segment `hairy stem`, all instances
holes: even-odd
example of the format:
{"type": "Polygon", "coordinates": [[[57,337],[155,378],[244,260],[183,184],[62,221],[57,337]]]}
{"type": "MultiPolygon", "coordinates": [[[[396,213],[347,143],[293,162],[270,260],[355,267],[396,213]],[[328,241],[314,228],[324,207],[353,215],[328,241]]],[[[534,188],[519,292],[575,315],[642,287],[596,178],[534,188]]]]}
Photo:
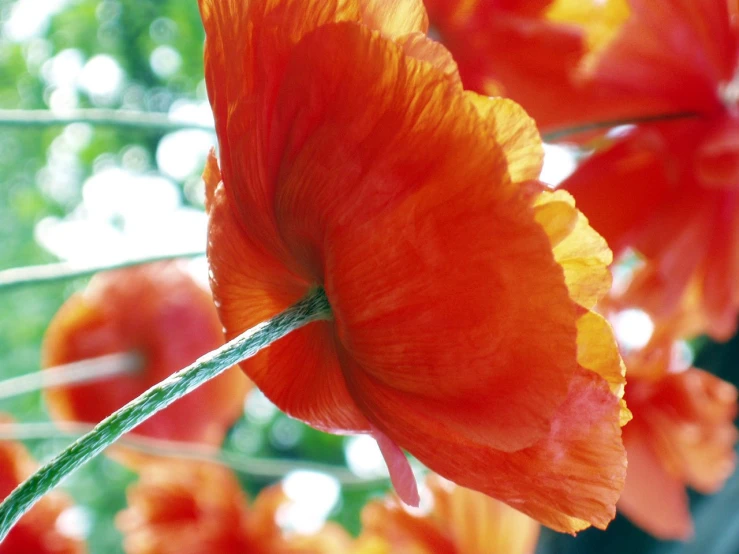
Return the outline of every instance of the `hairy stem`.
{"type": "Polygon", "coordinates": [[[42,497],[75,470],[101,452],[124,434],[156,413],[233,365],[254,355],[263,348],[310,322],[331,319],[331,310],[323,288],[316,288],[305,298],[280,314],[246,331],[220,348],[207,354],[186,368],[172,375],[127,404],[97,425],[93,430],[76,441],[16,488],[0,506],[0,542],[4,539],[18,519],[42,497]]]}

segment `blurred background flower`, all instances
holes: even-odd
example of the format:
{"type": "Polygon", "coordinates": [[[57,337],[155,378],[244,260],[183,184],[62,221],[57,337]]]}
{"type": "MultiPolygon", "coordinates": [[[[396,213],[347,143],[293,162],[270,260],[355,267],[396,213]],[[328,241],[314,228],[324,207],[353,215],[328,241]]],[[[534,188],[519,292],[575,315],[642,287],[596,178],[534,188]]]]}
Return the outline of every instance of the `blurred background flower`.
{"type": "MultiPolygon", "coordinates": [[[[202,71],[203,30],[194,0],[0,0],[0,269],[64,260],[77,264],[120,260],[126,257],[202,251],[205,245],[204,189],[200,175],[209,149],[215,141],[202,71]],[[6,110],[46,109],[44,118],[18,123],[6,110]],[[119,110],[140,110],[155,118],[126,119],[119,110]],[[77,114],[92,107],[99,120],[77,114]]],[[[670,504],[682,514],[649,508],[649,517],[672,530],[666,534],[631,511],[631,517],[652,533],[682,537],[690,515],[694,535],[689,543],[658,540],[619,515],[606,532],[590,530],[574,538],[541,530],[536,553],[642,552],[735,554],[739,549],[739,476],[728,476],[734,459],[734,386],[739,382],[739,339],[730,337],[735,305],[719,305],[731,312],[714,335],[727,340],[721,344],[701,336],[680,347],[691,360],[663,362],[653,355],[635,361],[632,396],[634,415],[642,421],[626,431],[626,442],[649,447],[634,458],[672,483],[681,501],[670,504]],[[712,497],[688,489],[713,491],[725,485],[712,497]]],[[[373,498],[363,518],[370,522],[374,511],[390,518],[399,505],[378,500],[389,488],[382,456],[371,438],[327,436],[284,416],[258,391],[252,390],[222,444],[221,461],[234,470],[219,469],[203,479],[229,482],[226,506],[256,507],[276,489],[264,489],[285,474],[277,509],[265,510],[268,527],[274,523],[285,536],[315,534],[329,518],[354,535],[360,534],[363,507],[373,498]]],[[[528,96],[532,113],[543,124],[567,116],[572,123],[590,123],[608,112],[583,112],[581,82],[564,79],[591,67],[628,16],[624,2],[580,2],[595,11],[572,10],[576,3],[563,1],[429,2],[434,33],[453,50],[460,38],[479,49],[457,55],[463,78],[492,62],[537,71],[538,78],[528,82],[511,71],[480,79],[482,90],[528,96]],[[494,18],[503,35],[491,35],[483,25],[465,29],[476,9],[503,11],[494,18]],[[442,23],[459,5],[468,10],[442,23]]],[[[65,497],[44,527],[93,553],[124,553],[124,538],[144,532],[149,478],[102,456],[65,483],[65,497]]],[[[39,370],[40,346],[47,326],[67,298],[84,289],[87,279],[79,279],[0,291],[0,378],[5,379],[39,370]]],[[[660,153],[669,143],[663,127],[657,129],[657,143],[628,125],[548,146],[543,179],[554,186],[569,176],[590,153],[606,145],[604,156],[615,156],[627,138],[629,152],[646,140],[655,170],[673,167],[660,153]]],[[[16,422],[1,425],[0,438],[21,437],[34,459],[47,460],[71,440],[64,431],[24,423],[48,423],[51,417],[40,393],[34,392],[0,400],[0,409],[13,414],[16,422]]],[[[648,314],[629,308],[612,320],[620,339],[627,338],[633,349],[645,353],[655,326],[648,314]]],[[[440,526],[445,534],[461,521],[439,503],[425,512],[407,515],[417,528],[440,526]]],[[[702,34],[703,40],[683,39],[666,24],[651,29],[670,34],[692,54],[711,50],[729,31],[702,34]]],[[[644,97],[628,102],[594,102],[591,107],[604,110],[619,106],[618,116],[648,116],[655,103],[644,97]]],[[[627,247],[615,272],[617,289],[625,290],[644,260],[627,247]]],[[[711,83],[717,114],[734,98],[732,66],[711,83]]],[[[697,8],[694,16],[678,18],[682,29],[713,11],[733,4],[716,0],[659,3],[697,8]]],[[[622,499],[624,513],[636,497],[637,511],[659,492],[654,479],[622,499]]],[[[719,135],[707,153],[720,154],[733,144],[719,135]]],[[[204,261],[190,261],[197,279],[208,281],[204,261]]],[[[461,519],[469,530],[485,510],[479,507],[461,519]]],[[[601,185],[608,189],[639,182],[622,179],[601,185]]],[[[682,108],[689,91],[681,91],[683,79],[675,85],[682,108]]],[[[180,487],[179,495],[196,497],[198,491],[180,487]]],[[[344,535],[335,528],[334,546],[343,544],[344,535]]],[[[712,192],[723,197],[734,194],[730,188],[712,192]]],[[[620,39],[627,41],[640,34],[631,30],[620,39]]],[[[707,174],[713,184],[727,175],[707,174]]],[[[690,204],[679,217],[694,215],[690,204]]],[[[175,478],[179,469],[159,473],[175,478]]],[[[21,448],[4,439],[3,448],[21,448]]],[[[678,66],[693,68],[680,57],[678,66]]],[[[361,536],[373,534],[371,523],[361,536]]]]}

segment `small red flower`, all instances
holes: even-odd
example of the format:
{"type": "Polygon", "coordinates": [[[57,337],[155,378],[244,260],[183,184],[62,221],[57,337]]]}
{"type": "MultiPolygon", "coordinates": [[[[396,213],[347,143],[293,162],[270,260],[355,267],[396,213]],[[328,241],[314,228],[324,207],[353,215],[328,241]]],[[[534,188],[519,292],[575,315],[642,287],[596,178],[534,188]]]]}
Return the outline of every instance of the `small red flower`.
{"type": "Polygon", "coordinates": [[[685,487],[689,486],[705,494],[718,491],[737,463],[734,449],[738,434],[733,422],[737,412],[737,392],[734,386],[702,370],[692,367],[677,371],[673,350],[677,345],[671,342],[659,341],[627,357],[629,376],[626,397],[634,416],[633,420],[623,431],[629,462],[625,489],[617,508],[639,526],[661,539],[688,539],[692,533],[692,523],[685,487]]]}
{"type": "Polygon", "coordinates": [[[250,506],[235,476],[230,470],[209,464],[178,461],[150,463],[142,471],[139,481],[127,491],[129,507],[117,516],[116,523],[124,535],[124,548],[127,554],[193,554],[216,553],[281,554],[346,554],[350,541],[348,536],[337,524],[327,524],[321,532],[309,536],[286,535],[277,524],[276,515],[287,499],[279,485],[265,489],[250,506]]]}
{"type": "MultiPolygon", "coordinates": [[[[43,342],[42,363],[45,368],[114,353],[131,352],[142,356],[142,368],[137,372],[85,384],[47,389],[45,395],[52,417],[57,420],[97,423],[169,375],[193,362],[199,357],[223,344],[223,334],[211,297],[178,263],[160,263],[98,274],[92,278],[85,291],[69,298],[51,322],[43,342]]],[[[228,428],[242,413],[247,381],[235,368],[226,372],[137,427],[134,433],[152,438],[220,444],[228,428]]]]}
{"type": "Polygon", "coordinates": [[[472,490],[459,487],[434,475],[426,477],[426,486],[429,492],[428,507],[410,510],[395,499],[373,501],[365,506],[362,512],[363,529],[353,552],[357,554],[391,554],[395,553],[418,554],[483,554],[494,553],[517,554],[533,554],[539,536],[539,524],[527,516],[498,501],[472,490]]]}
{"type": "MultiPolygon", "coordinates": [[[[20,519],[0,545],[0,554],[18,554],[22,553],[45,554],[85,554],[87,550],[85,543],[81,540],[64,534],[59,526],[59,517],[67,509],[72,507],[71,499],[57,491],[46,495],[26,514],[20,519]]],[[[22,482],[36,471],[38,465],[20,443],[3,441],[0,444],[0,498],[4,499],[22,482]]],[[[5,423],[8,418],[2,418],[5,423]]]]}
{"type": "Polygon", "coordinates": [[[236,3],[216,0],[200,0],[206,32],[206,77],[220,143],[221,175],[212,156],[205,174],[210,219],[208,252],[214,296],[229,338],[286,309],[316,287],[323,287],[333,310],[333,320],[313,323],[285,337],[241,366],[277,407],[321,430],[338,433],[369,433],[376,437],[387,459],[396,488],[406,502],[417,502],[415,484],[400,446],[440,474],[460,484],[497,497],[557,529],[573,532],[593,524],[602,527],[612,518],[626,464],[619,430],[627,415],[619,401],[623,386],[623,368],[608,324],[589,309],[609,287],[610,251],[565,193],[547,194],[537,182],[542,160],[541,142],[531,119],[513,102],[480,96],[463,89],[454,61],[442,46],[426,37],[427,18],[421,2],[267,0],[236,3]]]}

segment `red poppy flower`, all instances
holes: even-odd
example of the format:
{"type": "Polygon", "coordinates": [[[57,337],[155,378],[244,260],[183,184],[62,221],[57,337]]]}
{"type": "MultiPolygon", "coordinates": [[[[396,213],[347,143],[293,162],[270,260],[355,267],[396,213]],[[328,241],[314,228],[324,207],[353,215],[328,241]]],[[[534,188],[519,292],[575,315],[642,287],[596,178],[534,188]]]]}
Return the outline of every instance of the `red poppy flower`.
{"type": "Polygon", "coordinates": [[[673,350],[676,344],[659,341],[627,357],[629,378],[626,396],[635,419],[624,429],[624,439],[629,459],[626,486],[618,505],[619,510],[636,524],[657,537],[664,539],[687,539],[692,533],[692,523],[685,487],[689,486],[703,493],[716,492],[733,471],[736,459],[734,448],[738,434],[733,422],[737,412],[737,391],[732,385],[704,371],[692,367],[676,372],[673,350]]]}
{"type": "Polygon", "coordinates": [[[311,323],[242,364],[243,369],[279,408],[319,429],[337,433],[372,433],[378,440],[401,498],[413,504],[417,494],[401,446],[441,476],[501,499],[557,529],[572,532],[592,524],[604,527],[611,518],[626,463],[620,440],[622,367],[608,323],[588,310],[609,287],[610,252],[565,193],[545,193],[536,181],[542,164],[541,144],[533,123],[515,103],[465,92],[450,53],[426,36],[426,15],[420,1],[256,1],[239,3],[201,0],[206,33],[206,76],[220,144],[222,180],[213,156],[206,171],[210,216],[208,252],[214,295],[227,334],[232,337],[287,308],[317,286],[324,287],[334,320],[311,323]]]}
{"type": "MultiPolygon", "coordinates": [[[[23,516],[0,545],[0,554],[32,553],[37,554],[83,554],[87,552],[86,543],[62,532],[59,526],[59,517],[64,511],[72,506],[71,500],[59,492],[53,492],[41,499],[28,513],[23,516]]],[[[35,472],[37,465],[25,448],[20,443],[3,441],[0,444],[0,498],[6,498],[14,488],[35,472]]],[[[7,418],[1,418],[6,422],[7,418]]]]}
{"type": "MultiPolygon", "coordinates": [[[[199,357],[223,344],[223,334],[211,297],[177,262],[153,264],[98,274],[90,282],[85,291],[71,296],[52,320],[44,339],[42,361],[44,368],[115,353],[132,352],[143,357],[140,371],[85,384],[47,389],[45,395],[52,417],[57,420],[97,423],[169,375],[193,362],[199,357]]],[[[247,380],[234,368],[185,397],[136,428],[135,433],[152,438],[220,444],[228,428],[242,413],[247,380]]]]}
{"type": "Polygon", "coordinates": [[[346,554],[350,541],[348,536],[337,524],[327,524],[321,532],[311,536],[286,535],[277,524],[276,515],[287,499],[279,486],[265,489],[250,506],[235,476],[229,470],[209,464],[178,461],[151,463],[143,469],[139,481],[127,491],[129,507],[117,516],[116,523],[124,535],[124,548],[127,554],[189,554],[242,552],[252,554],[346,554]]]}
{"type": "Polygon", "coordinates": [[[694,119],[638,127],[613,143],[608,149],[591,157],[564,185],[576,195],[596,226],[619,251],[629,245],[645,257],[646,263],[622,298],[622,305],[642,305],[659,320],[681,315],[686,335],[705,331],[719,339],[727,339],[735,332],[739,300],[736,228],[739,223],[737,184],[739,180],[739,125],[736,90],[737,34],[731,3],[710,1],[654,3],[631,1],[633,13],[614,42],[601,55],[593,70],[592,80],[601,87],[622,90],[661,102],[664,112],[694,112],[694,119]]]}
{"type": "Polygon", "coordinates": [[[657,319],[682,318],[684,335],[706,332],[721,340],[734,334],[739,306],[739,244],[736,240],[739,170],[739,124],[738,111],[736,7],[730,2],[711,0],[682,1],[620,0],[597,2],[556,0],[534,14],[513,2],[432,2],[432,21],[459,60],[463,77],[477,88],[487,79],[530,112],[544,132],[594,122],[691,114],[681,119],[652,124],[643,123],[609,140],[608,147],[594,153],[562,186],[574,194],[579,206],[618,254],[631,247],[647,260],[622,299],[622,306],[641,306],[657,319]],[[461,60],[487,60],[474,66],[461,60]]]}
{"type": "Polygon", "coordinates": [[[527,516],[495,500],[475,491],[456,486],[431,474],[425,481],[430,494],[429,507],[411,511],[394,499],[372,502],[366,505],[362,512],[363,529],[354,550],[355,554],[390,554],[400,552],[408,554],[487,554],[492,552],[510,554],[533,554],[539,536],[539,524],[527,516]]]}
{"type": "Polygon", "coordinates": [[[465,86],[480,93],[511,98],[523,106],[543,132],[635,113],[640,114],[654,106],[637,98],[630,98],[628,109],[624,112],[622,102],[614,102],[613,95],[589,83],[582,75],[584,66],[588,63],[593,50],[600,47],[611,38],[614,30],[628,12],[622,0],[599,2],[560,0],[426,0],[431,26],[456,59],[465,86]]]}

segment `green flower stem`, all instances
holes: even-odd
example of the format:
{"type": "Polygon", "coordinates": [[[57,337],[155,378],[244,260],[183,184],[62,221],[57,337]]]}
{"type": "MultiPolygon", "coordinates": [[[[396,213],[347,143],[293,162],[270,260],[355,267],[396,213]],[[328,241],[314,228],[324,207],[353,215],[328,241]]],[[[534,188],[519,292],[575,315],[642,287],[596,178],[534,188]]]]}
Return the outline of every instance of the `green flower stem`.
{"type": "Polygon", "coordinates": [[[121,352],[88,359],[52,367],[0,381],[0,400],[43,389],[89,382],[106,379],[115,376],[140,371],[143,365],[143,361],[140,355],[132,352],[121,352]]]}
{"type": "Polygon", "coordinates": [[[4,539],[18,519],[42,497],[75,470],[101,452],[124,434],[156,413],[233,365],[254,355],[263,348],[285,336],[291,332],[312,322],[331,319],[331,310],[323,288],[317,288],[302,300],[278,315],[246,331],[220,348],[207,354],[186,368],[172,375],[147,391],[105,419],[90,432],[76,441],[15,489],[0,506],[0,542],[4,539]]]}
{"type": "Polygon", "coordinates": [[[104,264],[78,264],[67,262],[54,263],[5,269],[0,271],[0,292],[26,286],[57,282],[90,276],[100,271],[112,270],[172,259],[197,257],[205,255],[205,250],[196,250],[189,252],[183,252],[123,260],[104,264]]]}
{"type": "MultiPolygon", "coordinates": [[[[292,471],[299,470],[314,471],[332,476],[343,486],[351,489],[387,486],[389,482],[388,477],[363,477],[355,474],[343,466],[306,461],[252,457],[230,450],[224,450],[204,444],[164,440],[132,435],[127,435],[118,440],[116,444],[147,455],[219,464],[255,479],[259,479],[270,482],[283,477],[292,471]]],[[[0,423],[0,440],[76,439],[92,430],[94,426],[75,422],[51,423],[46,421],[36,423],[0,423]]]]}
{"type": "Polygon", "coordinates": [[[108,126],[152,131],[171,132],[184,129],[196,129],[208,131],[214,131],[213,125],[177,120],[164,113],[131,111],[110,109],[86,109],[72,110],[60,113],[47,110],[28,110],[0,109],[0,126],[22,128],[42,128],[60,126],[76,123],[81,123],[99,126],[108,126]]]}
{"type": "Polygon", "coordinates": [[[555,142],[576,135],[588,132],[607,129],[625,125],[633,125],[696,118],[701,117],[698,112],[685,112],[652,115],[628,119],[614,120],[610,120],[588,123],[578,126],[556,130],[542,134],[542,140],[546,142],[555,142]]]}

